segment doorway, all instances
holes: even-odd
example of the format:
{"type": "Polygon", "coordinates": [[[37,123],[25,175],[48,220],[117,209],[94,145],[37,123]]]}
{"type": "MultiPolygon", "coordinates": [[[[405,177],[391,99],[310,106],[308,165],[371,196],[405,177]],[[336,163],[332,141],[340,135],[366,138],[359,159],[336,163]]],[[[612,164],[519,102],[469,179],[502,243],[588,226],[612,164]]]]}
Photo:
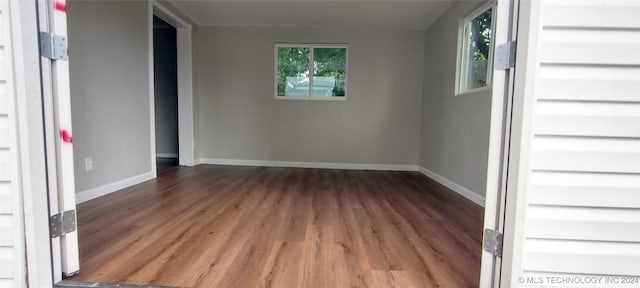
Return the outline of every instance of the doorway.
{"type": "MultiPolygon", "coordinates": [[[[182,147],[181,145],[179,149],[182,149],[182,147]]],[[[180,159],[182,162],[182,157],[180,159]]],[[[153,153],[155,154],[157,153],[153,153]]],[[[158,82],[159,82],[159,81],[158,80],[158,82]]],[[[155,123],[154,122],[154,124],[155,124],[155,123]]],[[[154,156],[155,156],[156,155],[154,155],[154,156]]]]}
{"type": "Polygon", "coordinates": [[[176,28],[154,14],[153,22],[154,87],[155,130],[156,162],[156,170],[159,172],[177,166],[179,162],[178,115],[177,49],[176,28]]]}
{"type": "Polygon", "coordinates": [[[193,109],[193,91],[191,41],[191,25],[158,2],[153,2],[149,7],[148,13],[149,57],[149,66],[150,110],[151,154],[151,169],[155,176],[158,170],[157,165],[157,158],[170,158],[168,162],[177,162],[170,165],[191,166],[195,164],[194,152],[193,109]],[[157,115],[156,95],[155,90],[157,86],[154,64],[156,60],[154,56],[156,46],[160,47],[165,45],[155,45],[154,35],[156,31],[155,27],[159,20],[163,21],[162,26],[172,30],[170,43],[173,48],[171,54],[175,59],[174,73],[175,77],[172,82],[176,84],[174,88],[176,100],[175,99],[177,134],[173,140],[177,141],[175,153],[165,153],[161,150],[156,151],[156,147],[162,147],[156,145],[156,117],[162,117],[157,115]]]}

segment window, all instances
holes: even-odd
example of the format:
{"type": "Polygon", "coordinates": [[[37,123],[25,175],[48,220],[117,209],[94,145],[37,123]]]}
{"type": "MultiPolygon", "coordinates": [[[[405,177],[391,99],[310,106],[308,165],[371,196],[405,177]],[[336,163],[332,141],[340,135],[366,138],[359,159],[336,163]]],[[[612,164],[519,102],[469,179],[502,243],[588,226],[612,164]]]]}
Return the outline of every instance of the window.
{"type": "Polygon", "coordinates": [[[275,99],[311,99],[340,100],[346,99],[347,83],[347,45],[307,45],[285,44],[275,44],[275,99]]]}
{"type": "Polygon", "coordinates": [[[492,21],[494,10],[492,5],[483,7],[465,19],[461,28],[461,35],[458,47],[459,54],[458,59],[458,65],[456,89],[457,94],[460,94],[488,87],[491,80],[493,45],[492,36],[494,27],[492,21]]]}

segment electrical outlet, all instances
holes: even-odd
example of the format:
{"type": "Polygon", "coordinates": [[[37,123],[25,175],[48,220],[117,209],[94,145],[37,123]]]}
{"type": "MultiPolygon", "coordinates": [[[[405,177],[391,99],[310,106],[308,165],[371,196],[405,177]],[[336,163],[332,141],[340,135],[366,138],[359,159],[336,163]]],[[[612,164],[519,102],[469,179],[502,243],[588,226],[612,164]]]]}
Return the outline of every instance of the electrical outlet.
{"type": "Polygon", "coordinates": [[[88,157],[84,159],[85,163],[85,171],[87,172],[93,170],[93,161],[92,157],[88,157]]]}

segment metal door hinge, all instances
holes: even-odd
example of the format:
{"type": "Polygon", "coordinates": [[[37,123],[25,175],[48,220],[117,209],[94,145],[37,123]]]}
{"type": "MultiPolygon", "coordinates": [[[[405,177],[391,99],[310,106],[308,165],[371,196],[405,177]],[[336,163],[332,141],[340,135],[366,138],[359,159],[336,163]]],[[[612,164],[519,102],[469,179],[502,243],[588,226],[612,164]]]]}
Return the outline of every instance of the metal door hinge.
{"type": "Polygon", "coordinates": [[[503,244],[503,234],[494,230],[488,229],[484,229],[483,249],[488,252],[495,256],[500,257],[502,256],[503,244]]]}
{"type": "Polygon", "coordinates": [[[515,67],[516,53],[516,41],[510,41],[496,46],[495,53],[495,69],[500,70],[506,70],[515,67]]]}
{"type": "Polygon", "coordinates": [[[76,231],[76,210],[69,210],[67,211],[61,212],[51,216],[50,219],[50,228],[51,238],[54,238],[62,236],[68,233],[76,231]]]}
{"type": "Polygon", "coordinates": [[[67,41],[66,37],[57,35],[51,33],[45,32],[40,32],[40,53],[43,57],[54,60],[67,60],[67,41]]]}

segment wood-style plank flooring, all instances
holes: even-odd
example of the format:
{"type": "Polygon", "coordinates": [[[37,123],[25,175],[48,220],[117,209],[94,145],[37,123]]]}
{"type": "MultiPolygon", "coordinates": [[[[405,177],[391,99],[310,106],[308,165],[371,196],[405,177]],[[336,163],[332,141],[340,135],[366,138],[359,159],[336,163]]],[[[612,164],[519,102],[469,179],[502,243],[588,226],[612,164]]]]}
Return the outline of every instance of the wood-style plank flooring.
{"type": "Polygon", "coordinates": [[[178,167],[161,172],[158,178],[112,194],[83,203],[78,208],[81,272],[69,280],[98,282],[195,287],[332,287],[476,287],[479,277],[483,210],[477,206],[419,173],[252,167],[202,165],[194,167],[178,167]]]}

